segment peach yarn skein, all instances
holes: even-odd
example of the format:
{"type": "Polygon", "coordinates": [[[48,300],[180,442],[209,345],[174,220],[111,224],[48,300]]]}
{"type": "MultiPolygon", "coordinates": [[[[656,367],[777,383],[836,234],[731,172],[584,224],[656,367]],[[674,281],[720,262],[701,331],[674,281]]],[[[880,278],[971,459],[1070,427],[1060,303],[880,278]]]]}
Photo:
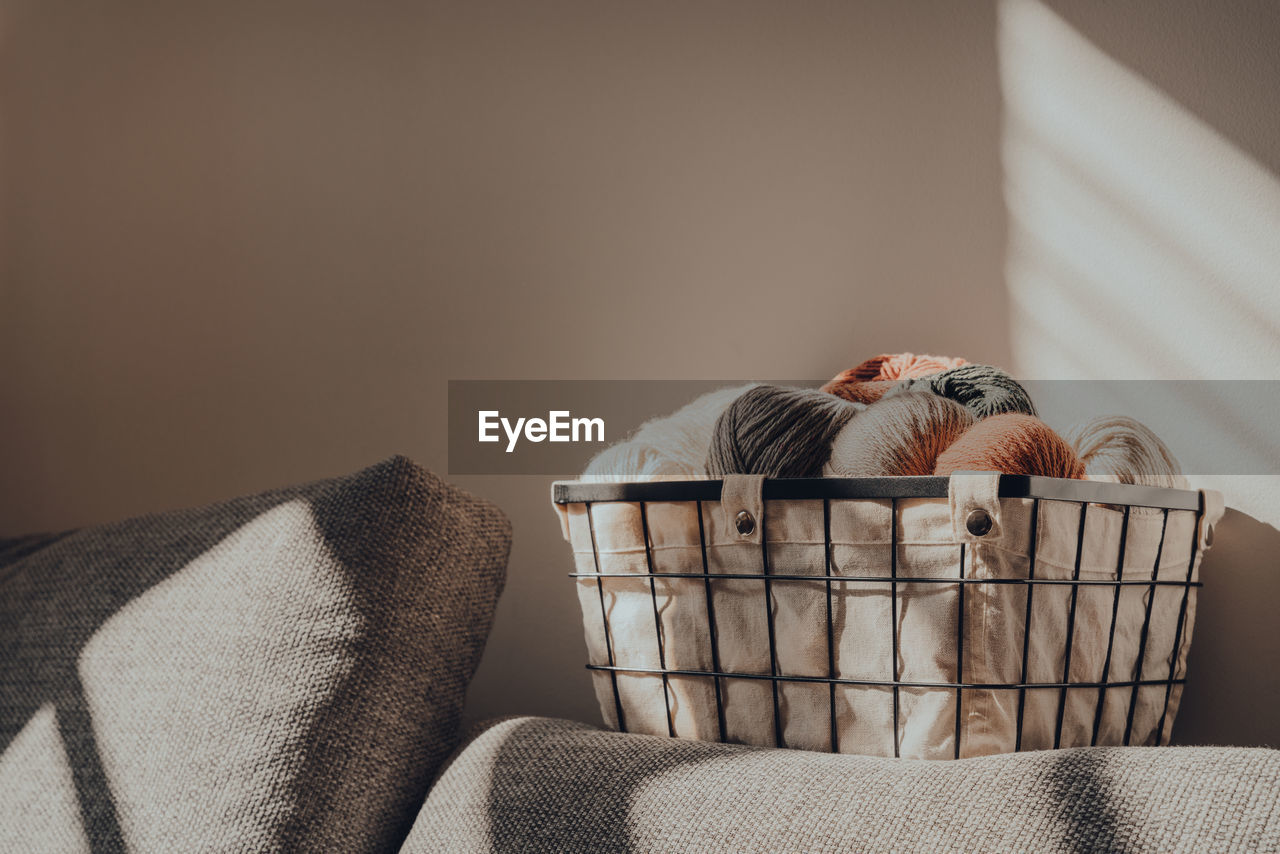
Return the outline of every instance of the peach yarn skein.
{"type": "Polygon", "coordinates": [[[841,372],[824,385],[820,390],[857,403],[870,404],[879,399],[900,380],[930,375],[967,364],[964,358],[902,353],[898,354],[884,354],[868,359],[856,366],[841,372]]]}
{"type": "Polygon", "coordinates": [[[949,399],[928,393],[917,392],[893,396],[873,404],[842,428],[833,442],[830,458],[823,468],[823,475],[835,477],[925,476],[932,474],[939,456],[976,422],[974,416],[961,405],[949,399]]]}

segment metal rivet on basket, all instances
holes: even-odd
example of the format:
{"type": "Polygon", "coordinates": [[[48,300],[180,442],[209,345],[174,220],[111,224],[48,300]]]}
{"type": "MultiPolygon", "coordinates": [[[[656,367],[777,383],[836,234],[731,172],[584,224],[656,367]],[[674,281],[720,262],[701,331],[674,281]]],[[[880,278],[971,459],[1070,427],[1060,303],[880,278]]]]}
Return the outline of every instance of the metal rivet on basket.
{"type": "Polygon", "coordinates": [[[736,529],[740,535],[745,536],[751,535],[755,529],[755,520],[751,513],[743,509],[736,515],[735,520],[736,529]]]}
{"type": "Polygon", "coordinates": [[[966,527],[969,533],[974,536],[979,537],[986,535],[991,529],[994,521],[986,510],[979,508],[971,511],[966,518],[966,527]]]}

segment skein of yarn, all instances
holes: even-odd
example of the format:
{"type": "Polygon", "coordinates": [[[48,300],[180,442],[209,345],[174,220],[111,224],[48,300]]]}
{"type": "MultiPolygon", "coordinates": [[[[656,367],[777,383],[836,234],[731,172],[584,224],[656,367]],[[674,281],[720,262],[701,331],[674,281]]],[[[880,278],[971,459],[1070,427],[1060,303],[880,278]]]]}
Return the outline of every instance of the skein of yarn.
{"type": "Polygon", "coordinates": [[[939,456],[934,474],[948,476],[957,471],[996,471],[1004,473],[1080,479],[1085,477],[1084,465],[1071,446],[1046,424],[1033,416],[1017,413],[1003,413],[980,420],[939,456]]]}
{"type": "Polygon", "coordinates": [[[652,419],[642,424],[627,441],[613,445],[595,456],[588,465],[583,476],[584,480],[611,481],[707,478],[705,466],[712,435],[719,417],[734,400],[754,386],[748,385],[717,390],[702,395],[670,415],[652,419]]]}
{"type": "Polygon", "coordinates": [[[854,367],[843,371],[823,386],[821,390],[857,403],[870,404],[879,399],[900,380],[931,375],[967,364],[967,360],[961,358],[901,353],[897,354],[884,354],[868,359],[854,367]]]}
{"type": "Polygon", "coordinates": [[[929,393],[910,393],[893,396],[873,404],[843,427],[833,440],[830,458],[823,468],[823,475],[838,477],[925,476],[933,473],[939,456],[976,422],[974,416],[957,402],[929,393]]]}
{"type": "Polygon", "coordinates": [[[929,376],[905,379],[885,395],[911,392],[928,391],[953,400],[967,408],[976,418],[982,419],[1005,413],[1018,413],[1033,416],[1037,414],[1034,405],[1025,389],[1007,373],[995,367],[985,365],[967,364],[929,376]]]}
{"type": "Polygon", "coordinates": [[[706,478],[705,470],[700,467],[691,469],[678,460],[668,457],[662,450],[651,445],[632,441],[626,441],[607,448],[592,458],[587,469],[581,477],[584,481],[601,482],[675,480],[706,478]]]}
{"type": "Polygon", "coordinates": [[[899,353],[901,354],[884,354],[865,361],[851,370],[854,374],[853,378],[863,380],[898,380],[931,375],[968,364],[965,358],[899,353]]]}
{"type": "Polygon", "coordinates": [[[1085,465],[1086,473],[1093,479],[1160,487],[1187,489],[1189,485],[1176,458],[1160,438],[1140,421],[1124,416],[1097,417],[1070,428],[1064,435],[1085,465]]]}
{"type": "Polygon", "coordinates": [[[853,403],[869,405],[879,400],[897,385],[896,381],[889,380],[849,381],[842,380],[841,375],[837,377],[823,386],[820,390],[853,403]]]}
{"type": "Polygon", "coordinates": [[[831,452],[832,439],[863,407],[819,391],[773,386],[758,386],[745,391],[722,413],[716,424],[707,456],[707,472],[714,477],[730,474],[760,474],[770,477],[818,477],[831,452]]]}

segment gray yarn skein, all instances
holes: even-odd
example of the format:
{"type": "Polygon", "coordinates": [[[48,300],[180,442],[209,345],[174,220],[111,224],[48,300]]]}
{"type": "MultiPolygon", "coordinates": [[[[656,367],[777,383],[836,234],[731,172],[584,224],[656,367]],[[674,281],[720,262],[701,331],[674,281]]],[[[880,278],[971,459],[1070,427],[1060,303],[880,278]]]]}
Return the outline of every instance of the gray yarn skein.
{"type": "Polygon", "coordinates": [[[910,392],[927,391],[955,401],[965,407],[978,419],[1005,413],[1018,413],[1037,416],[1036,408],[1025,389],[1007,373],[993,366],[968,364],[931,375],[904,380],[889,390],[884,397],[910,392]]]}
{"type": "Polygon", "coordinates": [[[832,440],[854,415],[866,407],[817,390],[769,386],[758,386],[743,393],[721,415],[716,424],[707,458],[707,471],[713,478],[729,474],[757,474],[776,478],[819,477],[830,455],[832,440]]]}

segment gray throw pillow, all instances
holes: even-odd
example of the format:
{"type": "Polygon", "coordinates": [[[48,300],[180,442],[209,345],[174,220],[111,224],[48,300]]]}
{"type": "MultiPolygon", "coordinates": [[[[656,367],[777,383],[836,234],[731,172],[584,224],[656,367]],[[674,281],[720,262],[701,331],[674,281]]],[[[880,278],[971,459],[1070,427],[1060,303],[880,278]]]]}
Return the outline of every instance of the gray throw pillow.
{"type": "Polygon", "coordinates": [[[451,486],[401,456],[352,475],[189,510],[170,512],[42,538],[0,542],[0,851],[393,851],[411,825],[436,769],[456,744],[464,691],[480,657],[503,581],[510,540],[510,524],[498,509],[451,486]]]}

